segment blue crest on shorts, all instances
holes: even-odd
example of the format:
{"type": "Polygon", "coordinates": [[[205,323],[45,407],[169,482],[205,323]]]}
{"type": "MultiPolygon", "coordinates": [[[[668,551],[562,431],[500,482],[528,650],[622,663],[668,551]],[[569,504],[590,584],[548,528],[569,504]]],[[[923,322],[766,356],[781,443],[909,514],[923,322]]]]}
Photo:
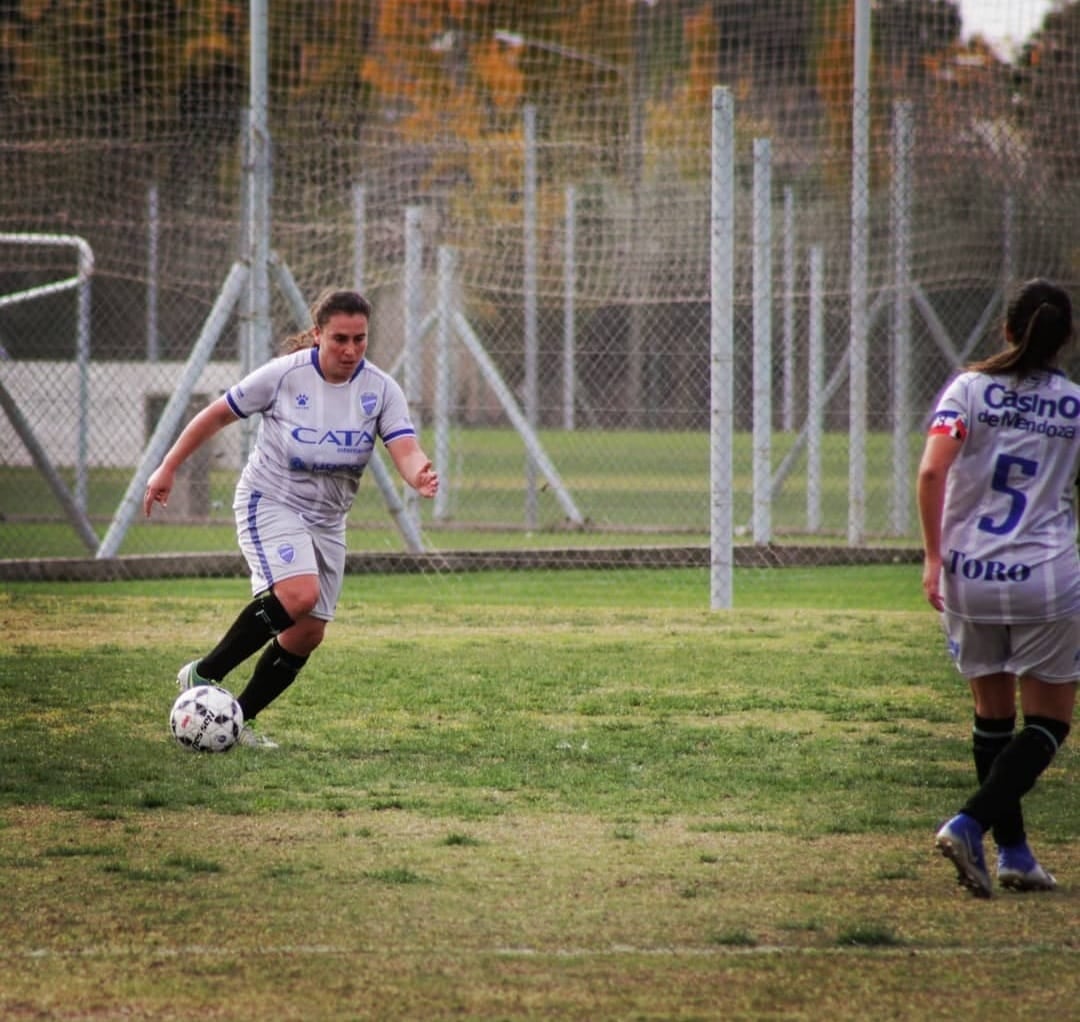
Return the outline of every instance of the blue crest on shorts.
{"type": "Polygon", "coordinates": [[[295,548],[290,544],[282,544],[278,549],[278,554],[282,562],[289,564],[294,560],[295,554],[295,548]]]}
{"type": "Polygon", "coordinates": [[[378,399],[377,394],[370,392],[361,393],[360,401],[364,412],[369,415],[373,413],[377,407],[378,399]]]}

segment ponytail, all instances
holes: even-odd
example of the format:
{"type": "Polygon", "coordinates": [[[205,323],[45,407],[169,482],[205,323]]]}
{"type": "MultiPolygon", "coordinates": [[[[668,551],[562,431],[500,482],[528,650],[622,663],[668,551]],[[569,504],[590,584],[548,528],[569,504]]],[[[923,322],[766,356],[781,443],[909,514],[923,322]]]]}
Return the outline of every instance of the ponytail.
{"type": "Polygon", "coordinates": [[[1061,288],[1043,279],[1034,279],[1024,284],[1015,292],[1006,309],[1005,333],[1008,344],[1004,350],[968,366],[970,371],[1019,377],[1055,366],[1059,352],[1072,339],[1072,308],[1068,294],[1061,288]]]}

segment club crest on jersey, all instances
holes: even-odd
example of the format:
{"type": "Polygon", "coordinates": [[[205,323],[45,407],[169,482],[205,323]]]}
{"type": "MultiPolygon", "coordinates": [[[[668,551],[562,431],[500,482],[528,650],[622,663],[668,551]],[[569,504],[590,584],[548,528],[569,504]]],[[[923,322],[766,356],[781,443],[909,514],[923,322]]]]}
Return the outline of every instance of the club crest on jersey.
{"type": "Polygon", "coordinates": [[[278,555],[281,561],[286,564],[291,564],[295,557],[295,548],[290,544],[282,544],[278,549],[278,555]]]}
{"type": "Polygon", "coordinates": [[[929,430],[930,436],[939,435],[950,436],[958,440],[963,440],[967,435],[967,429],[966,424],[960,413],[952,410],[939,410],[934,417],[929,430]]]}
{"type": "Polygon", "coordinates": [[[378,397],[375,393],[369,392],[363,392],[360,397],[361,406],[364,412],[369,415],[373,414],[378,404],[378,397]]]}
{"type": "Polygon", "coordinates": [[[296,396],[296,403],[299,408],[307,408],[310,398],[305,394],[301,393],[296,396]]]}

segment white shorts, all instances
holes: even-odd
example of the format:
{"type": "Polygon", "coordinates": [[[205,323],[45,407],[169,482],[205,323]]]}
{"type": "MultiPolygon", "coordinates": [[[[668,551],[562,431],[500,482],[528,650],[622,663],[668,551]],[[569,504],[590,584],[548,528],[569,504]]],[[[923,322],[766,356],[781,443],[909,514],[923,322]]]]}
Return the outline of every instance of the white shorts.
{"type": "Polygon", "coordinates": [[[331,621],[342,589],[346,556],[344,524],[328,526],[311,523],[300,514],[280,504],[263,494],[238,489],[234,509],[239,545],[250,569],[253,595],[257,595],[281,580],[300,575],[317,575],[319,596],[310,616],[326,621],[331,621]]]}
{"type": "Polygon", "coordinates": [[[1065,683],[1080,680],[1080,616],[1072,616],[1051,621],[1014,624],[975,622],[950,614],[946,610],[941,620],[946,635],[949,653],[960,673],[969,679],[999,673],[1008,673],[1020,677],[1027,676],[1051,683],[1065,683]]]}

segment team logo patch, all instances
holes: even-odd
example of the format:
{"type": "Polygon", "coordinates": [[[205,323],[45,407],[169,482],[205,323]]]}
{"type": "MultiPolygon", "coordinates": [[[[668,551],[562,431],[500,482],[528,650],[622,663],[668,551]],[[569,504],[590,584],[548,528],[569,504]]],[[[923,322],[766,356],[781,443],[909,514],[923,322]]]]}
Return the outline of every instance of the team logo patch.
{"type": "Polygon", "coordinates": [[[375,410],[378,403],[378,398],[376,394],[371,392],[366,392],[361,394],[360,401],[363,411],[370,416],[375,410]]]}
{"type": "Polygon", "coordinates": [[[298,407],[305,408],[309,405],[309,399],[308,395],[301,393],[296,396],[296,403],[298,407]]]}
{"type": "Polygon", "coordinates": [[[278,549],[278,555],[282,562],[286,564],[291,564],[295,557],[295,548],[290,544],[282,544],[278,549]]]}
{"type": "Polygon", "coordinates": [[[930,426],[929,435],[946,435],[962,441],[967,435],[967,428],[965,420],[959,412],[948,410],[939,410],[935,415],[930,426]]]}

